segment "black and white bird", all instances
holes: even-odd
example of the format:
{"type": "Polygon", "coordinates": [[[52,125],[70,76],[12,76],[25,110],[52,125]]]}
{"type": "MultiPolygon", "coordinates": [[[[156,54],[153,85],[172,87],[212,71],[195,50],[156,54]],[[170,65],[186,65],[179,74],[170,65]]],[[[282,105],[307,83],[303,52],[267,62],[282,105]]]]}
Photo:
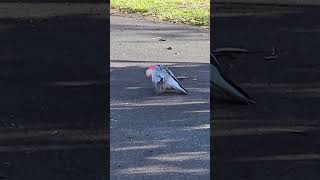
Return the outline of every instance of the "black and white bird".
{"type": "Polygon", "coordinates": [[[164,92],[167,90],[173,89],[180,93],[188,95],[190,93],[181,85],[179,81],[174,75],[166,66],[162,65],[151,65],[147,68],[146,72],[146,76],[149,77],[151,77],[151,79],[155,87],[156,93],[157,94],[159,94],[164,92]]]}
{"type": "Polygon", "coordinates": [[[229,79],[223,74],[220,66],[215,56],[211,52],[210,63],[210,76],[211,85],[215,88],[230,96],[234,99],[247,104],[253,104],[256,102],[251,98],[250,98],[248,94],[242,89],[229,79]]]}

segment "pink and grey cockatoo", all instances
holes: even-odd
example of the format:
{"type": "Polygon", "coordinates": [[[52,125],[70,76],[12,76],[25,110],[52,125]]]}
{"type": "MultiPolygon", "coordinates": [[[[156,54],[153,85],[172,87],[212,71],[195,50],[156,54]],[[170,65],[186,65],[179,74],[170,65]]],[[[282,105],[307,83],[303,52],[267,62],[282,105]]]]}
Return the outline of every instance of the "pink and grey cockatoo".
{"type": "Polygon", "coordinates": [[[188,91],[180,84],[178,80],[174,75],[168,68],[163,65],[152,65],[148,67],[146,71],[146,75],[147,77],[151,77],[151,79],[155,86],[156,94],[158,94],[166,91],[167,90],[174,89],[180,93],[184,94],[188,94],[188,91]]]}

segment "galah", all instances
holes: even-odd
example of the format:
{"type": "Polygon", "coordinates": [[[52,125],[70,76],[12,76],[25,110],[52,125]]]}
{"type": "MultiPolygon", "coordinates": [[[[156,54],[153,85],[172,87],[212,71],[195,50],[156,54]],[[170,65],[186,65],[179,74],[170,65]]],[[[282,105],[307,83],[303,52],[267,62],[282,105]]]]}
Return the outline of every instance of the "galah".
{"type": "Polygon", "coordinates": [[[211,85],[215,88],[219,89],[220,90],[237,100],[248,104],[253,104],[256,102],[252,99],[251,99],[247,93],[224,75],[217,60],[213,54],[211,52],[211,56],[210,60],[211,62],[210,69],[211,79],[210,77],[211,85]]]}
{"type": "Polygon", "coordinates": [[[151,77],[151,79],[155,87],[156,93],[157,94],[164,92],[167,90],[174,89],[180,93],[184,94],[188,94],[188,91],[182,86],[178,80],[174,75],[168,68],[163,65],[151,65],[147,68],[146,72],[146,76],[149,77],[151,77]]]}

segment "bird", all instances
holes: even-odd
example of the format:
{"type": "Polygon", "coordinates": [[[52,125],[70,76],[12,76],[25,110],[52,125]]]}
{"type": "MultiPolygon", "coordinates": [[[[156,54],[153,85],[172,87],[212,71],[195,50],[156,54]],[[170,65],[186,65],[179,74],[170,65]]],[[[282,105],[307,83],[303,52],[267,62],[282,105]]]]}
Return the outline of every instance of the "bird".
{"type": "Polygon", "coordinates": [[[182,94],[184,94],[186,95],[190,93],[183,87],[179,81],[174,75],[166,66],[159,64],[155,65],[149,65],[146,71],[146,76],[150,78],[153,83],[155,87],[155,90],[157,95],[166,91],[167,90],[173,89],[182,94]]]}
{"type": "Polygon", "coordinates": [[[226,77],[223,73],[219,63],[213,53],[211,51],[210,56],[210,76],[211,74],[210,81],[212,86],[217,89],[234,98],[234,99],[247,104],[255,104],[255,102],[243,89],[238,86],[232,81],[226,77]]]}

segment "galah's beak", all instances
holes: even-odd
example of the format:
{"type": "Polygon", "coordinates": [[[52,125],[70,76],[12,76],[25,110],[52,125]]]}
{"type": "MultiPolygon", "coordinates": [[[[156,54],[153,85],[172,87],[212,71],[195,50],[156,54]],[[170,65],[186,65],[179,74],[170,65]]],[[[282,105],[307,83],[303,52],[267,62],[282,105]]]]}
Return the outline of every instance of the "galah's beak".
{"type": "Polygon", "coordinates": [[[154,65],[152,65],[148,67],[146,71],[146,76],[148,77],[152,77],[153,70],[156,68],[154,65]]]}

